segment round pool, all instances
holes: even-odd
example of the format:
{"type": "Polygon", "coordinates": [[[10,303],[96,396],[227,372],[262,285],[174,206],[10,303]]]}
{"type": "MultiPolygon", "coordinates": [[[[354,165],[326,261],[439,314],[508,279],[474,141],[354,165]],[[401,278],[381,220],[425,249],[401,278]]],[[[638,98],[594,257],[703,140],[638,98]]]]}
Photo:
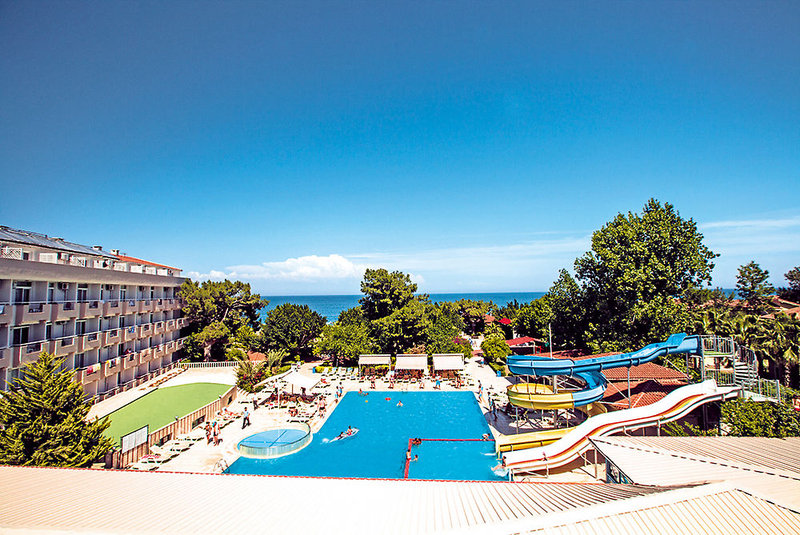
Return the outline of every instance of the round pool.
{"type": "Polygon", "coordinates": [[[311,442],[312,436],[310,427],[303,423],[285,425],[279,428],[273,428],[252,435],[242,440],[237,444],[237,448],[242,455],[246,457],[266,459],[279,457],[297,452],[311,442]]]}

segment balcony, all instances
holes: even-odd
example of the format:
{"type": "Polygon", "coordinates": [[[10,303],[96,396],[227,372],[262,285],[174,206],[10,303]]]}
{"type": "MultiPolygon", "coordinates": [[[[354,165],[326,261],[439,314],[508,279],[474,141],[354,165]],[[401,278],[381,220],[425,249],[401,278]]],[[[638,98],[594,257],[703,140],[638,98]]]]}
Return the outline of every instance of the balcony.
{"type": "Polygon", "coordinates": [[[185,338],[181,338],[177,340],[176,341],[176,348],[179,349],[183,347],[185,338]]]}
{"type": "Polygon", "coordinates": [[[79,303],[69,302],[63,302],[61,303],[54,303],[52,306],[53,310],[52,313],[54,321],[66,321],[78,317],[79,311],[79,303]]]}
{"type": "Polygon", "coordinates": [[[84,372],[85,370],[81,368],[82,369],[78,369],[74,370],[73,381],[82,383],[83,381],[84,372]]]}
{"type": "Polygon", "coordinates": [[[140,337],[149,336],[152,334],[152,324],[148,323],[149,324],[144,324],[139,326],[139,335],[140,337]]]}
{"type": "Polygon", "coordinates": [[[128,341],[134,340],[138,337],[137,335],[137,331],[135,326],[128,326],[130,327],[125,327],[121,329],[122,333],[122,341],[128,341]]]}
{"type": "Polygon", "coordinates": [[[156,307],[156,305],[155,301],[151,300],[146,300],[142,302],[141,303],[141,312],[154,312],[156,307]]]}
{"type": "Polygon", "coordinates": [[[84,351],[101,347],[102,343],[100,333],[96,332],[87,334],[83,338],[83,342],[81,351],[84,351]]]}
{"type": "Polygon", "coordinates": [[[83,373],[82,382],[85,385],[95,382],[103,378],[102,369],[102,364],[98,363],[83,369],[83,373]]]}
{"type": "Polygon", "coordinates": [[[13,360],[11,348],[0,348],[0,368],[7,368],[12,367],[13,360]]]}
{"type": "Polygon", "coordinates": [[[99,301],[87,301],[83,302],[77,303],[78,313],[80,318],[95,317],[100,316],[102,312],[102,308],[99,301]]]}
{"type": "Polygon", "coordinates": [[[161,334],[165,332],[165,329],[164,322],[156,322],[154,326],[154,334],[161,334]]]}
{"type": "Polygon", "coordinates": [[[180,328],[186,327],[187,323],[187,322],[186,318],[179,318],[175,320],[176,322],[177,327],[180,328]]]}
{"type": "Polygon", "coordinates": [[[45,342],[40,341],[38,342],[32,342],[13,348],[15,351],[14,359],[18,366],[29,364],[36,361],[38,359],[41,352],[45,348],[43,347],[45,342]]]}
{"type": "Polygon", "coordinates": [[[40,302],[34,303],[17,304],[17,324],[30,323],[37,323],[41,321],[45,321],[50,320],[50,304],[40,302]]]}
{"type": "Polygon", "coordinates": [[[54,353],[58,356],[62,356],[66,355],[75,351],[76,347],[76,337],[72,336],[64,337],[54,340],[55,347],[53,349],[54,353]]]}
{"type": "Polygon", "coordinates": [[[171,331],[176,329],[176,320],[172,319],[174,320],[167,320],[166,325],[166,329],[167,331],[171,331]]]}
{"type": "Polygon", "coordinates": [[[159,344],[159,345],[155,347],[154,356],[154,358],[158,358],[163,357],[166,353],[165,347],[163,344],[159,344]]]}
{"type": "Polygon", "coordinates": [[[138,365],[139,361],[139,355],[134,352],[125,355],[120,358],[122,365],[123,370],[129,369],[138,365]]]}
{"type": "Polygon", "coordinates": [[[148,361],[152,359],[153,353],[152,355],[152,350],[151,348],[147,348],[140,351],[139,352],[139,363],[143,363],[148,361]]]}
{"type": "Polygon", "coordinates": [[[119,358],[112,358],[103,363],[103,375],[108,376],[113,375],[117,373],[122,370],[122,365],[119,358]]]}
{"type": "Polygon", "coordinates": [[[121,309],[120,302],[116,300],[112,300],[108,301],[104,301],[102,305],[103,313],[104,316],[118,315],[121,314],[121,309]]]}
{"type": "Polygon", "coordinates": [[[124,315],[136,313],[138,312],[138,303],[134,300],[122,300],[120,307],[120,314],[124,315]]]}
{"type": "Polygon", "coordinates": [[[103,345],[107,345],[120,343],[122,341],[122,337],[120,329],[113,329],[102,333],[104,337],[103,345]]]}

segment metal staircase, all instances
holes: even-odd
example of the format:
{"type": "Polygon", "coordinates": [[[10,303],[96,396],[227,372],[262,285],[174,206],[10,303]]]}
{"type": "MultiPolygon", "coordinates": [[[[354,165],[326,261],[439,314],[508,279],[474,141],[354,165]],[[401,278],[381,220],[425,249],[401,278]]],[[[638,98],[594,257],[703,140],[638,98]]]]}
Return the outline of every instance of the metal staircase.
{"type": "Polygon", "coordinates": [[[746,396],[765,400],[776,401],[781,401],[780,385],[779,381],[760,378],[758,374],[758,360],[754,351],[737,343],[733,339],[712,335],[701,337],[702,379],[714,378],[719,385],[733,385],[741,387],[746,396]],[[733,366],[733,374],[719,371],[723,362],[733,366]],[[708,369],[708,359],[712,359],[714,363],[713,369],[708,369]]]}

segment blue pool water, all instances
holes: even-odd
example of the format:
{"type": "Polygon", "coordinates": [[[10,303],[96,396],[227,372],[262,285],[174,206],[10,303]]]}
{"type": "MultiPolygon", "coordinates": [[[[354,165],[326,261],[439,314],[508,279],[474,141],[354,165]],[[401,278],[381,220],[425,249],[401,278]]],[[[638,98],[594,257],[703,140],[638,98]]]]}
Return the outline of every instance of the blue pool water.
{"type": "MultiPolygon", "coordinates": [[[[360,396],[355,392],[347,393],[308,446],[296,453],[276,459],[257,459],[241,457],[229,467],[228,473],[338,477],[403,478],[408,438],[475,439],[490,431],[473,394],[469,392],[422,392],[370,391],[368,396],[360,396]],[[350,426],[360,429],[356,436],[337,441],[330,441],[350,426]],[[402,408],[397,406],[398,401],[402,401],[402,408]]],[[[425,442],[413,448],[413,453],[419,455],[419,460],[410,465],[409,477],[421,479],[502,480],[490,470],[497,462],[494,456],[494,443],[490,441],[450,442],[425,442]]]]}

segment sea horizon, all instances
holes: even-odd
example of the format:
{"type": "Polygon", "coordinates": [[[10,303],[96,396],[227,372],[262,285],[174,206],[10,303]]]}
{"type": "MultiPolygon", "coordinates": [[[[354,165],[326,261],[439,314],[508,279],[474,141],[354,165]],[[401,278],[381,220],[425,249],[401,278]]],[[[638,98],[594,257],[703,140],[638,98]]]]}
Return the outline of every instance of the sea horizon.
{"type": "MultiPolygon", "coordinates": [[[[262,319],[266,316],[267,312],[282,304],[290,303],[307,306],[321,315],[330,323],[336,321],[340,312],[357,305],[363,294],[321,294],[317,295],[262,295],[261,297],[269,301],[269,305],[261,310],[262,319]]],[[[490,301],[499,306],[503,306],[515,300],[521,304],[530,302],[548,293],[540,290],[540,292],[463,292],[441,293],[418,293],[414,295],[428,295],[433,303],[466,299],[490,301]]]]}

